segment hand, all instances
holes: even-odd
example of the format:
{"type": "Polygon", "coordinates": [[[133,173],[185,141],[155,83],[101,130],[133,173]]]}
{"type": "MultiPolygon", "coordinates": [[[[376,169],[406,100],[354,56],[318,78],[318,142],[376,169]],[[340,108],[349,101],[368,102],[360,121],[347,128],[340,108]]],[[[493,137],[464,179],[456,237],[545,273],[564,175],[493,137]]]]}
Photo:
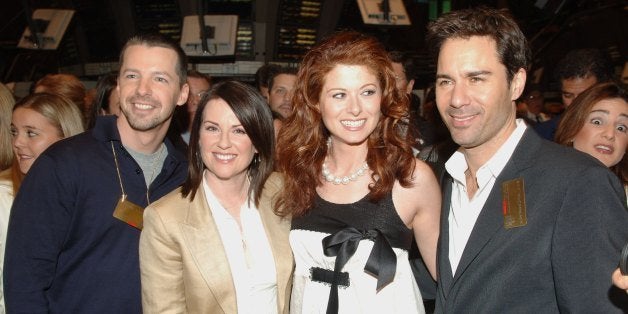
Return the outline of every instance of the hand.
{"type": "Polygon", "coordinates": [[[625,276],[621,275],[619,268],[613,272],[612,276],[613,284],[620,288],[620,289],[624,289],[628,294],[628,276],[625,276]]]}

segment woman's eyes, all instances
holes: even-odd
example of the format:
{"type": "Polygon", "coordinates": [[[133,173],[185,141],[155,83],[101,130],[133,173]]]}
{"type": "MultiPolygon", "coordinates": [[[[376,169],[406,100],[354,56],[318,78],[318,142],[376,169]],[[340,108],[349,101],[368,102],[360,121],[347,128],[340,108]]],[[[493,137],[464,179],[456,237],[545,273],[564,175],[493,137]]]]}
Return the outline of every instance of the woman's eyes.
{"type": "MultiPolygon", "coordinates": [[[[39,135],[39,133],[32,130],[27,130],[25,133],[27,137],[34,137],[38,135],[39,135]]],[[[17,137],[19,133],[17,129],[12,128],[11,130],[10,128],[10,133],[12,137],[17,137]]]]}
{"type": "Polygon", "coordinates": [[[376,90],[372,89],[369,89],[364,91],[361,93],[365,96],[370,96],[376,94],[376,90]]]}
{"type": "Polygon", "coordinates": [[[601,119],[595,118],[594,118],[590,120],[590,123],[596,125],[601,125],[602,123],[601,119]]]}
{"type": "Polygon", "coordinates": [[[345,93],[334,93],[332,96],[332,98],[337,99],[344,99],[346,95],[345,93]]]}
{"type": "MultiPolygon", "coordinates": [[[[604,125],[604,120],[599,118],[591,118],[589,121],[589,123],[594,124],[592,125],[599,126],[604,125]]],[[[626,125],[620,124],[616,126],[616,130],[623,133],[627,133],[628,132],[628,128],[626,125]]]]}
{"type": "MultiPolygon", "coordinates": [[[[215,132],[220,132],[220,130],[217,126],[209,125],[204,128],[206,131],[214,133],[215,132]]],[[[241,128],[240,127],[233,129],[232,133],[233,132],[235,134],[239,134],[246,135],[247,133],[244,128],[241,128]]]]}
{"type": "MultiPolygon", "coordinates": [[[[360,94],[363,96],[371,96],[376,94],[377,92],[377,90],[373,89],[369,89],[362,91],[360,94]]],[[[346,98],[347,94],[348,93],[343,92],[340,92],[332,94],[332,98],[337,99],[342,99],[346,98]]]]}

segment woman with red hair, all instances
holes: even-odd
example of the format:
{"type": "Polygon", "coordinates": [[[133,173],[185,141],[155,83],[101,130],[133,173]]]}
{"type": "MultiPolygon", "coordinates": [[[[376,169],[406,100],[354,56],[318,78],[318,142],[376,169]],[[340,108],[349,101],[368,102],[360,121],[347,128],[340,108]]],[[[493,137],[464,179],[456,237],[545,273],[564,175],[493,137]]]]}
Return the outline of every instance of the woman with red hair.
{"type": "Polygon", "coordinates": [[[395,87],[395,78],[390,59],[383,46],[375,39],[356,32],[343,32],[334,35],[317,45],[306,54],[298,72],[291,114],[280,131],[278,143],[278,168],[284,175],[284,188],[280,194],[276,207],[278,214],[292,217],[290,240],[296,264],[290,311],[297,313],[318,313],[326,309],[327,313],[424,313],[421,295],[408,262],[408,252],[414,235],[428,270],[435,275],[435,256],[438,233],[441,194],[436,180],[429,166],[413,157],[411,147],[405,139],[403,120],[408,115],[408,98],[395,87]]]}

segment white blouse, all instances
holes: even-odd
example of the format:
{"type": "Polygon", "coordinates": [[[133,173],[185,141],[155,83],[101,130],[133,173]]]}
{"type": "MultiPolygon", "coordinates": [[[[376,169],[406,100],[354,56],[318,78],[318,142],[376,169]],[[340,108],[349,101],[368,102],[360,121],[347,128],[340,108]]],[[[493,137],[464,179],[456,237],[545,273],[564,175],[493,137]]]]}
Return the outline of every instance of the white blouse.
{"type": "Polygon", "coordinates": [[[275,263],[268,238],[258,211],[253,202],[246,202],[241,206],[240,215],[241,229],[236,221],[220,203],[212,192],[203,175],[203,186],[207,200],[223,244],[229,264],[236,293],[238,313],[277,313],[277,279],[275,263]]]}

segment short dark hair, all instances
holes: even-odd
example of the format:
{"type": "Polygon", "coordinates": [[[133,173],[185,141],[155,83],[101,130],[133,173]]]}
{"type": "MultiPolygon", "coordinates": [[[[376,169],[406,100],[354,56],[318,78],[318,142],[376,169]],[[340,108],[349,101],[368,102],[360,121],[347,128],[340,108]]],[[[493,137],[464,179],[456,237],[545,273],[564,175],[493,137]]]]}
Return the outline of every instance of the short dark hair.
{"type": "Polygon", "coordinates": [[[502,64],[506,67],[507,80],[509,84],[517,71],[522,68],[527,71],[530,65],[531,54],[526,37],[508,11],[481,6],[475,8],[453,11],[445,14],[429,24],[427,37],[428,47],[431,47],[433,56],[437,58],[443,43],[448,39],[462,38],[467,39],[473,36],[484,36],[489,37],[495,41],[497,53],[502,64]]]}
{"type": "Polygon", "coordinates": [[[563,79],[585,78],[594,75],[598,83],[610,81],[612,79],[613,73],[611,64],[607,57],[598,49],[590,48],[585,49],[578,49],[569,51],[558,63],[554,72],[556,81],[560,84],[563,79]]]}
{"type": "Polygon", "coordinates": [[[210,75],[203,73],[193,69],[187,71],[187,75],[188,79],[190,77],[196,78],[203,79],[207,82],[210,87],[212,83],[212,79],[210,75]]]}
{"type": "Polygon", "coordinates": [[[282,74],[292,75],[296,76],[297,74],[297,68],[282,66],[277,69],[271,73],[272,74],[268,76],[268,80],[267,84],[269,91],[271,90],[274,84],[274,78],[279,75],[282,74]]]}
{"type": "Polygon", "coordinates": [[[254,195],[254,201],[257,206],[266,180],[273,170],[274,146],[274,130],[270,108],[262,97],[252,86],[236,81],[223,81],[212,86],[209,91],[201,100],[192,123],[188,153],[189,166],[188,171],[188,176],[182,187],[182,196],[187,197],[190,193],[193,200],[201,183],[205,167],[202,160],[199,140],[203,119],[203,112],[209,101],[215,99],[222,99],[229,105],[245,130],[257,152],[248,169],[250,180],[250,184],[248,196],[249,202],[254,195]]]}
{"type": "Polygon", "coordinates": [[[173,50],[177,56],[177,60],[175,69],[179,78],[179,85],[182,86],[187,82],[187,58],[181,47],[176,43],[170,39],[160,34],[143,34],[134,36],[127,40],[120,53],[119,60],[120,67],[123,65],[124,59],[124,54],[129,46],[142,45],[149,47],[160,47],[173,50]]]}
{"type": "Polygon", "coordinates": [[[268,88],[268,82],[270,77],[273,77],[275,72],[282,68],[277,64],[265,64],[258,68],[255,74],[255,87],[261,91],[261,88],[264,87],[268,88]]]}
{"type": "Polygon", "coordinates": [[[101,115],[102,110],[106,111],[110,111],[109,104],[109,99],[112,92],[117,86],[117,80],[118,74],[113,72],[104,75],[99,78],[95,87],[96,94],[91,104],[90,109],[90,113],[88,117],[87,123],[87,129],[90,129],[94,127],[97,117],[101,115]]]}
{"type": "Polygon", "coordinates": [[[401,64],[404,70],[406,77],[408,81],[416,79],[417,71],[413,58],[410,57],[409,54],[398,51],[390,51],[389,56],[392,62],[401,64]]]}

